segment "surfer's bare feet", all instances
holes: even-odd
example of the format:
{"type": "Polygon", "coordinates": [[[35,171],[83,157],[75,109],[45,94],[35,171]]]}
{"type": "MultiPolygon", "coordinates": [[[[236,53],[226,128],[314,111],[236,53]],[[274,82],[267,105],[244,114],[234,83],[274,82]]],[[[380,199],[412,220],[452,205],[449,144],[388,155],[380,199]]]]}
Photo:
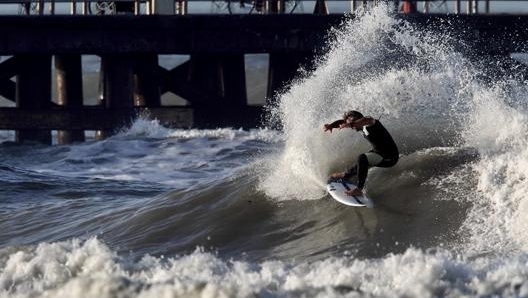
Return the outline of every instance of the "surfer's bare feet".
{"type": "Polygon", "coordinates": [[[363,190],[360,188],[357,187],[351,190],[346,191],[345,193],[350,196],[362,196],[363,194],[363,190]]]}

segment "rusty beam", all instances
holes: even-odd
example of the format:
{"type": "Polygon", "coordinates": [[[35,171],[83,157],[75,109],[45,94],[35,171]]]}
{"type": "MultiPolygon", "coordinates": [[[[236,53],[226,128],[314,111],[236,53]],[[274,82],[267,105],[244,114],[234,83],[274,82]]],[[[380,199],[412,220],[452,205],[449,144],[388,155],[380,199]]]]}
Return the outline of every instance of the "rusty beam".
{"type": "Polygon", "coordinates": [[[122,108],[108,109],[97,106],[91,106],[75,109],[53,107],[40,110],[32,109],[8,108],[0,108],[0,129],[7,130],[29,129],[50,130],[64,130],[68,129],[89,130],[110,130],[127,126],[135,119],[140,116],[149,119],[158,119],[163,126],[177,128],[185,128],[196,127],[200,128],[223,127],[227,126],[248,128],[258,126],[260,122],[260,116],[264,109],[259,106],[253,106],[225,108],[220,107],[202,108],[181,107],[135,108],[122,108]]]}

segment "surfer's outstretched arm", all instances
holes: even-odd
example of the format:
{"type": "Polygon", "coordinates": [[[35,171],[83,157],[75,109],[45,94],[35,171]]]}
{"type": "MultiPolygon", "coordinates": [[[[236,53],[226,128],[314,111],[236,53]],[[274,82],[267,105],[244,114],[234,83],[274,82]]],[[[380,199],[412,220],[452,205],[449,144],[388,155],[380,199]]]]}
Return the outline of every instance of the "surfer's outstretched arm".
{"type": "Polygon", "coordinates": [[[332,129],[336,128],[340,128],[341,125],[345,123],[345,121],[341,119],[339,120],[337,120],[329,124],[324,124],[324,131],[328,131],[332,132],[332,129]]]}
{"type": "Polygon", "coordinates": [[[358,129],[362,129],[365,126],[370,126],[375,124],[375,119],[371,117],[367,116],[367,117],[360,118],[350,123],[350,127],[358,129]]]}

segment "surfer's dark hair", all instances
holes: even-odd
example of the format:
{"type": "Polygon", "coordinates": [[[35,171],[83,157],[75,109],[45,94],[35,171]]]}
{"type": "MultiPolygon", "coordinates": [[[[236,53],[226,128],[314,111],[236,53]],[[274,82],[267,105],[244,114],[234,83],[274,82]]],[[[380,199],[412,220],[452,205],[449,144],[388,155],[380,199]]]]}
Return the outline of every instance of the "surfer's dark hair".
{"type": "Polygon", "coordinates": [[[351,110],[344,113],[343,118],[345,120],[349,117],[351,117],[355,119],[363,118],[364,116],[359,112],[355,110],[351,110]]]}

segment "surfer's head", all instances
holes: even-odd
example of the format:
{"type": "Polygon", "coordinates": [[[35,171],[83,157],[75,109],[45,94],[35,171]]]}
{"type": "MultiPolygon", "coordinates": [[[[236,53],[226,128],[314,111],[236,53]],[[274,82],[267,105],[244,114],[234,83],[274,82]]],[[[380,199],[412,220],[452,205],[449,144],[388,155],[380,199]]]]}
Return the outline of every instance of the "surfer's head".
{"type": "Polygon", "coordinates": [[[353,122],[364,117],[360,112],[354,110],[350,110],[350,111],[345,112],[343,116],[343,120],[348,124],[349,124],[352,129],[360,130],[358,128],[354,127],[353,122]]]}
{"type": "Polygon", "coordinates": [[[343,120],[351,122],[364,117],[360,112],[354,110],[350,110],[350,111],[345,112],[343,116],[343,120]]]}

